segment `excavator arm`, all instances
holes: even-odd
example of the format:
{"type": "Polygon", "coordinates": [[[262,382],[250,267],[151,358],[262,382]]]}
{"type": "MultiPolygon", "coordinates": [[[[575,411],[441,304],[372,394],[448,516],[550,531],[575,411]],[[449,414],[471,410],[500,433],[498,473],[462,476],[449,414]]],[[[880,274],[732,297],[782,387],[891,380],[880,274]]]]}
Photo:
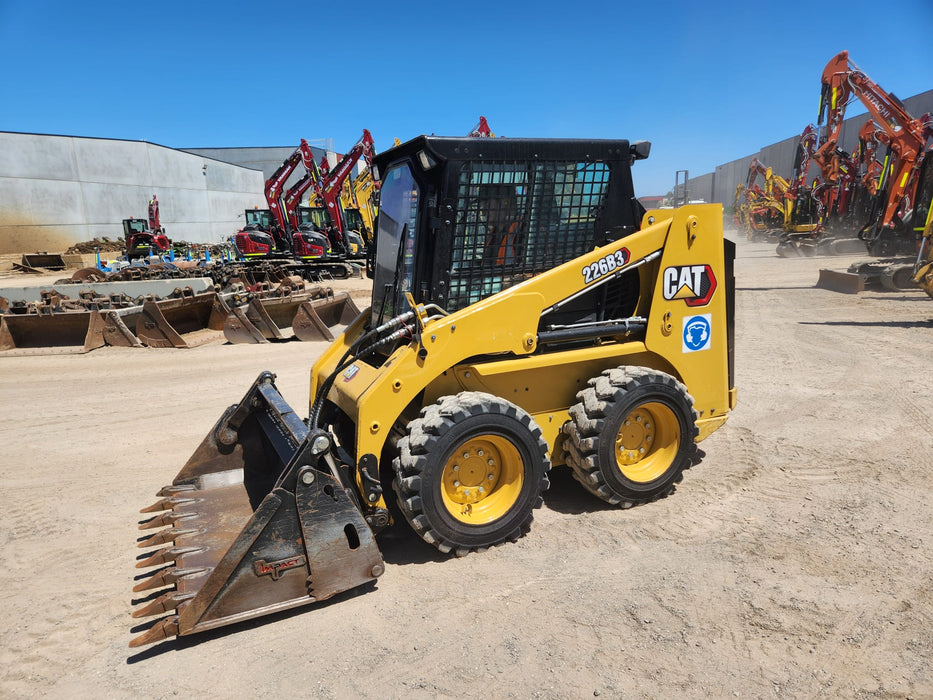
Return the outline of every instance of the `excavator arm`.
{"type": "Polygon", "coordinates": [[[817,161],[822,162],[832,157],[836,150],[847,105],[855,97],[865,105],[875,123],[887,138],[895,158],[884,210],[875,228],[893,228],[895,217],[906,197],[908,206],[916,185],[916,176],[928,131],[922,120],[912,118],[897,98],[884,90],[864,73],[849,59],[847,51],[842,51],[829,61],[822,75],[819,124],[826,114],[827,134],[826,140],[817,152],[817,161]]]}

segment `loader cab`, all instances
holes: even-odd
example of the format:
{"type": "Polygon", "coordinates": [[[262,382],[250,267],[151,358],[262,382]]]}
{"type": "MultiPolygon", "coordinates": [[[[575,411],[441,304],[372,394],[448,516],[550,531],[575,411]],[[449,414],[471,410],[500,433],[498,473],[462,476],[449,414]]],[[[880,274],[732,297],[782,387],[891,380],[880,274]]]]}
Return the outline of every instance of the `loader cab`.
{"type": "MultiPolygon", "coordinates": [[[[593,248],[637,231],[645,211],[634,195],[631,171],[633,161],[646,157],[650,146],[646,141],[632,145],[626,140],[477,139],[420,136],[374,158],[374,177],[381,179],[380,208],[369,274],[373,278],[372,323],[407,310],[406,293],[411,293],[417,303],[434,303],[451,313],[580,256],[593,248]]],[[[578,316],[626,313],[637,295],[638,282],[636,273],[618,284],[604,286],[598,299],[583,299],[568,313],[578,316]]]]}

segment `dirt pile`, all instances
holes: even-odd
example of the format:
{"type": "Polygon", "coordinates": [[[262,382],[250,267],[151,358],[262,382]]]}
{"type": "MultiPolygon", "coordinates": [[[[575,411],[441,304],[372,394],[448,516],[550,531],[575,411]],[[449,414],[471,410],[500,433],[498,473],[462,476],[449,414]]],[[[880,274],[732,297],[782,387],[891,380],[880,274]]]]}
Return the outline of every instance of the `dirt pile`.
{"type": "Polygon", "coordinates": [[[92,254],[96,252],[107,253],[116,252],[121,254],[124,250],[124,242],[119,240],[115,241],[108,237],[96,238],[90,241],[80,242],[68,248],[64,254],[92,254]]]}

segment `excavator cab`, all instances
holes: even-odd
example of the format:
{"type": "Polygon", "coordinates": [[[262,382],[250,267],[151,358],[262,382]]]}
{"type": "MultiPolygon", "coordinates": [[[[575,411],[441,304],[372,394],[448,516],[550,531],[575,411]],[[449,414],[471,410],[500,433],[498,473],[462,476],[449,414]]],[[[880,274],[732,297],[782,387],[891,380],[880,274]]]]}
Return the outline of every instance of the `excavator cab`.
{"type": "Polygon", "coordinates": [[[486,139],[421,136],[373,158],[373,176],[381,180],[381,200],[372,258],[372,306],[357,315],[311,367],[309,416],[301,419],[276,388],[272,372],[262,372],[240,401],[226,410],[139,526],[154,531],[139,547],[162,546],[138,563],[139,568],[160,567],[139,581],[136,617],[163,615],[130,644],[135,647],[316,602],[376,580],[385,569],[375,536],[394,523],[402,524],[442,552],[463,555],[522,537],[543,500],[552,466],[565,465],[587,492],[623,508],[667,497],[700,457],[695,444],[723,425],[736,400],[733,376],[734,246],[723,238],[721,205],[700,205],[646,212],[633,194],[632,163],[648,154],[649,145],[621,140],[486,139]]]}

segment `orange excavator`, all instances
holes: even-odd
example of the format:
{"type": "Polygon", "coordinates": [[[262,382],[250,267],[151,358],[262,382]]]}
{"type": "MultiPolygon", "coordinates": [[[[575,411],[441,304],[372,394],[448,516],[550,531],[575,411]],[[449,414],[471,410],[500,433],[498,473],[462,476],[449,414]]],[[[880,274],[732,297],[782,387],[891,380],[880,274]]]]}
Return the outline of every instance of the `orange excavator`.
{"type": "Polygon", "coordinates": [[[837,149],[847,105],[856,97],[865,105],[878,129],[879,136],[891,151],[891,171],[878,194],[884,197],[874,215],[861,228],[858,235],[865,243],[870,254],[881,256],[915,251],[916,239],[913,228],[906,219],[914,207],[913,197],[916,191],[926,142],[930,129],[926,118],[914,119],[894,95],[885,91],[856,66],[850,59],[847,51],[842,51],[829,61],[823,72],[818,124],[822,126],[825,115],[826,121],[826,135],[814,158],[820,163],[828,163],[830,169],[838,166],[837,149]]]}

